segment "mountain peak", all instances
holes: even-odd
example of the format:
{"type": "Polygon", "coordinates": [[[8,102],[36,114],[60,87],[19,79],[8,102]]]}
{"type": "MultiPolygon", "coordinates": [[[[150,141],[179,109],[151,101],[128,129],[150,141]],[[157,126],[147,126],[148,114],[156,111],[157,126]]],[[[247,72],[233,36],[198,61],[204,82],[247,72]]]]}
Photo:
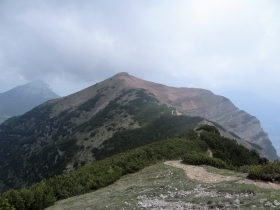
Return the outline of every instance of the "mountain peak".
{"type": "Polygon", "coordinates": [[[0,115],[7,116],[11,116],[20,115],[45,102],[52,99],[58,98],[61,96],[59,96],[52,91],[49,85],[40,79],[37,79],[33,81],[23,85],[18,86],[6,92],[0,94],[0,115]]]}
{"type": "Polygon", "coordinates": [[[41,84],[46,84],[43,80],[39,79],[36,79],[26,84],[36,84],[34,83],[41,84]]]}
{"type": "Polygon", "coordinates": [[[25,87],[23,86],[27,87],[29,86],[32,87],[43,88],[47,88],[51,90],[50,86],[45,82],[44,81],[40,79],[35,79],[37,80],[34,80],[24,85],[21,86],[25,87]]]}
{"type": "Polygon", "coordinates": [[[117,76],[131,76],[126,72],[121,72],[117,74],[115,75],[117,76]]]}

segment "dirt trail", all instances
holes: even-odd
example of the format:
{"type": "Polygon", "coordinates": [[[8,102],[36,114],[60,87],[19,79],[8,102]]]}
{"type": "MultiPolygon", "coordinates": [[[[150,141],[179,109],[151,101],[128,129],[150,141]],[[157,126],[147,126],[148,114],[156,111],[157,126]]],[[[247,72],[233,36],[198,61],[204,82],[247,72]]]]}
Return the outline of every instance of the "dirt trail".
{"type": "Polygon", "coordinates": [[[240,180],[236,183],[243,184],[251,184],[255,185],[259,187],[273,189],[280,189],[280,185],[268,182],[255,181],[247,179],[242,180],[242,178],[241,177],[231,176],[225,176],[209,172],[202,167],[190,165],[186,165],[182,163],[178,160],[174,161],[166,161],[165,164],[168,165],[179,168],[183,169],[188,177],[194,180],[205,183],[216,183],[225,181],[240,180]]]}
{"type": "Polygon", "coordinates": [[[236,180],[240,179],[239,177],[229,176],[225,176],[211,173],[211,172],[206,171],[203,167],[188,165],[183,164],[178,160],[174,161],[169,161],[165,162],[165,164],[179,168],[180,168],[184,169],[187,176],[194,180],[195,180],[206,183],[216,183],[226,181],[236,180]]]}

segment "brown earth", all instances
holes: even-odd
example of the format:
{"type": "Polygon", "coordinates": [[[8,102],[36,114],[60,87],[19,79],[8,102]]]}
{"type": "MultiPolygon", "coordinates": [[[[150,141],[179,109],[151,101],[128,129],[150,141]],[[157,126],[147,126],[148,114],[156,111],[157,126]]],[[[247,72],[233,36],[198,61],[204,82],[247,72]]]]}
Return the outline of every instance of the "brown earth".
{"type": "Polygon", "coordinates": [[[194,180],[205,183],[216,183],[225,181],[229,181],[236,180],[240,179],[240,177],[229,176],[225,176],[212,173],[208,171],[207,171],[202,167],[190,165],[187,165],[182,163],[178,160],[174,161],[168,161],[164,163],[166,164],[175,167],[183,169],[188,177],[194,180]]]}
{"type": "Polygon", "coordinates": [[[180,160],[177,160],[173,161],[166,161],[165,164],[168,165],[179,168],[183,169],[188,177],[199,182],[208,183],[216,183],[226,181],[230,181],[239,180],[235,183],[244,184],[252,184],[262,188],[275,189],[280,189],[280,184],[276,184],[274,183],[257,181],[246,179],[242,180],[242,177],[232,176],[225,176],[217,174],[212,173],[199,166],[187,165],[180,162],[180,160]]]}

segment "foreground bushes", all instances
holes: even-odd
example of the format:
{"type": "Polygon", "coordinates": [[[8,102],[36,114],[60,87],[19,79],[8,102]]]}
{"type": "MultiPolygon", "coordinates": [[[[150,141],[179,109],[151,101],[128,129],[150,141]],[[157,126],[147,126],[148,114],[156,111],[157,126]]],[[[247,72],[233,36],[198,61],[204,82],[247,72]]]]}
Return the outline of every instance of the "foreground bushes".
{"type": "Polygon", "coordinates": [[[205,164],[220,168],[231,169],[238,168],[242,163],[243,165],[264,164],[259,166],[249,166],[249,178],[255,179],[272,180],[279,180],[279,162],[271,163],[267,163],[265,159],[261,158],[254,152],[250,151],[231,140],[222,137],[215,131],[213,133],[211,128],[207,127],[208,131],[202,131],[199,136],[193,131],[188,132],[173,139],[158,142],[137,148],[96,162],[91,165],[85,166],[71,173],[57,176],[48,180],[44,180],[32,186],[18,190],[10,190],[0,195],[0,209],[9,210],[15,209],[20,210],[30,209],[31,210],[40,210],[52,205],[58,200],[85,193],[101,188],[113,183],[124,175],[136,172],[148,166],[163,160],[169,160],[182,158],[185,163],[197,165],[205,164]],[[205,154],[208,148],[212,150],[214,158],[209,157],[205,154]]]}
{"type": "Polygon", "coordinates": [[[123,175],[139,171],[141,169],[162,160],[178,159],[189,151],[206,152],[207,146],[205,142],[199,140],[193,141],[185,139],[173,139],[155,143],[145,146],[120,154],[102,160],[81,168],[71,173],[54,177],[48,180],[44,180],[39,183],[27,188],[23,188],[19,190],[10,190],[0,195],[0,209],[9,210],[14,208],[18,210],[26,210],[24,209],[36,210],[43,209],[54,204],[58,200],[85,193],[101,188],[113,183],[123,175]]]}
{"type": "Polygon", "coordinates": [[[260,158],[259,156],[254,150],[252,151],[249,150],[243,146],[238,144],[235,140],[231,140],[227,138],[223,137],[222,137],[218,134],[211,132],[203,131],[200,135],[200,139],[206,142],[206,143],[212,151],[213,153],[213,157],[218,158],[226,162],[230,165],[236,166],[238,167],[246,165],[253,165],[264,164],[268,162],[268,160],[264,158],[260,158]]]}
{"type": "Polygon", "coordinates": [[[277,161],[267,163],[267,164],[251,166],[249,168],[248,178],[251,179],[256,179],[265,181],[276,182],[280,182],[280,161],[275,160],[277,161]]]}
{"type": "Polygon", "coordinates": [[[233,166],[228,164],[220,159],[212,157],[210,157],[205,154],[196,152],[197,151],[191,151],[183,156],[182,159],[183,163],[187,164],[196,165],[207,165],[219,168],[234,170],[236,168],[233,166]]]}

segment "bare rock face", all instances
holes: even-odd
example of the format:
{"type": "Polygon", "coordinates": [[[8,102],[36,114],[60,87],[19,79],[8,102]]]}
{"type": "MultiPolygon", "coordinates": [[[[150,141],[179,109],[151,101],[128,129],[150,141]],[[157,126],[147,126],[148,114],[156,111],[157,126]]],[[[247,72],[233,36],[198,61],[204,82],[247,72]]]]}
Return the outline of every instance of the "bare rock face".
{"type": "Polygon", "coordinates": [[[260,121],[256,117],[252,116],[244,111],[240,110],[228,99],[222,96],[213,94],[211,91],[197,88],[176,88],[163,85],[142,80],[125,73],[120,73],[113,77],[113,78],[121,81],[126,87],[143,88],[154,94],[161,102],[176,108],[179,111],[191,116],[199,116],[219,124],[229,131],[233,132],[243,139],[256,144],[264,148],[265,154],[269,160],[274,160],[279,158],[276,151],[268,137],[268,134],[262,129],[260,121]]]}
{"type": "Polygon", "coordinates": [[[200,116],[217,123],[221,125],[229,131],[233,132],[243,139],[248,141],[259,145],[264,148],[266,156],[271,160],[278,159],[277,153],[275,149],[272,145],[267,133],[262,129],[260,121],[256,117],[252,116],[244,111],[240,110],[231,102],[227,99],[223,98],[223,97],[212,94],[210,97],[218,98],[217,99],[216,103],[209,107],[201,107],[196,109],[188,110],[184,110],[186,114],[193,116],[200,116]]]}

